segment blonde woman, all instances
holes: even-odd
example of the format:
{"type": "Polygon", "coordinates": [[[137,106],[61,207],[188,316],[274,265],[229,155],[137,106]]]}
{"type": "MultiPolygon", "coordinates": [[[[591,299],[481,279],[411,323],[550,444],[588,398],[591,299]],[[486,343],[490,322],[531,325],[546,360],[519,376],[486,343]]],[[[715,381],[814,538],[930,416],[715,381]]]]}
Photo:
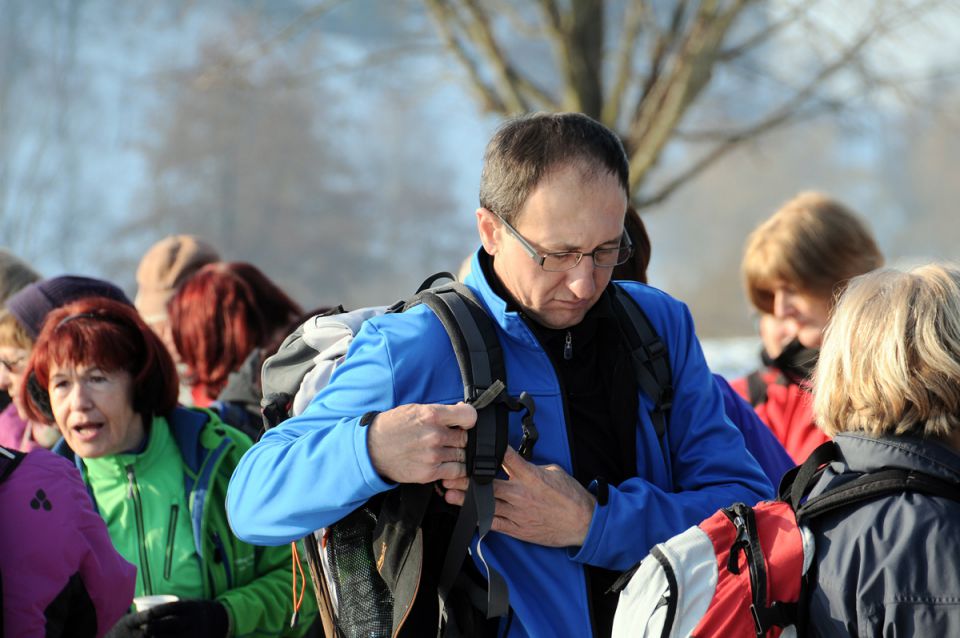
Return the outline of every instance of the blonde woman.
{"type": "MultiPolygon", "coordinates": [[[[837,305],[823,340],[815,376],[813,408],[817,424],[836,441],[844,460],[827,467],[813,494],[847,483],[863,473],[886,469],[899,469],[932,476],[954,485],[960,494],[960,270],[957,266],[929,265],[905,273],[885,270],[854,278],[837,305]]],[[[960,503],[952,499],[916,492],[904,492],[875,499],[817,520],[813,527],[816,545],[809,613],[813,636],[960,636],[960,503]]]]}

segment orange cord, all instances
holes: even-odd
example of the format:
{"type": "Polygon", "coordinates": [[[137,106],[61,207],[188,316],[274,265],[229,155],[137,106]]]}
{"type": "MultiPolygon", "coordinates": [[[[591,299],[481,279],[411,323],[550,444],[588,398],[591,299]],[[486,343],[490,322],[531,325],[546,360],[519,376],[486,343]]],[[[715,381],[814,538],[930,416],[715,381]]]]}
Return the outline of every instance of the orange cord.
{"type": "Polygon", "coordinates": [[[294,607],[294,619],[298,616],[299,610],[302,604],[306,582],[302,566],[300,562],[296,541],[291,543],[292,561],[292,599],[294,607]],[[301,583],[299,598],[297,596],[296,586],[297,582],[297,572],[299,571],[301,583]]]}

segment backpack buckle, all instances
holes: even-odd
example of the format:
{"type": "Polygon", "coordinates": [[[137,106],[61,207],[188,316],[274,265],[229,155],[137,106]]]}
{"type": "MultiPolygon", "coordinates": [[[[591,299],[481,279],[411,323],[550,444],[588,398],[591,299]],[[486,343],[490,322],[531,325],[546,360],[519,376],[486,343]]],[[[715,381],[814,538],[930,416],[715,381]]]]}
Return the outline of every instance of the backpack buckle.
{"type": "Polygon", "coordinates": [[[511,412],[526,411],[521,418],[522,437],[517,451],[524,459],[529,461],[532,456],[534,446],[539,438],[539,433],[534,421],[535,407],[535,402],[532,396],[524,390],[517,399],[506,393],[502,394],[502,401],[511,412]]]}
{"type": "Polygon", "coordinates": [[[495,477],[499,468],[499,465],[496,458],[487,456],[479,457],[474,458],[472,471],[469,477],[481,484],[485,484],[491,482],[495,477]]]}

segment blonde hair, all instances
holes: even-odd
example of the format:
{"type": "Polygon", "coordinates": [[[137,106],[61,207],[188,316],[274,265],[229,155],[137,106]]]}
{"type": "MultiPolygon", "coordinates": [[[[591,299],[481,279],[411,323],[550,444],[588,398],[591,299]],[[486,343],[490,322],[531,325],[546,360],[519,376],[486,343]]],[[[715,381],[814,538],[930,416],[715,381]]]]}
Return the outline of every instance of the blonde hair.
{"type": "Polygon", "coordinates": [[[873,436],[913,434],[926,437],[943,438],[950,436],[960,427],[960,268],[954,265],[929,264],[906,272],[882,270],[853,279],[840,299],[825,333],[815,374],[813,409],[817,424],[828,434],[857,431],[873,436]]]}
{"type": "Polygon", "coordinates": [[[34,342],[20,322],[8,310],[0,310],[0,347],[20,348],[26,350],[32,349],[34,342]]]}
{"type": "Polygon", "coordinates": [[[752,304],[763,313],[773,313],[773,289],[776,281],[784,281],[799,290],[819,297],[832,299],[850,278],[870,271],[883,265],[883,257],[868,227],[844,205],[820,193],[802,192],[781,206],[777,212],[754,230],[747,239],[742,265],[742,272],[747,293],[752,304]]]}

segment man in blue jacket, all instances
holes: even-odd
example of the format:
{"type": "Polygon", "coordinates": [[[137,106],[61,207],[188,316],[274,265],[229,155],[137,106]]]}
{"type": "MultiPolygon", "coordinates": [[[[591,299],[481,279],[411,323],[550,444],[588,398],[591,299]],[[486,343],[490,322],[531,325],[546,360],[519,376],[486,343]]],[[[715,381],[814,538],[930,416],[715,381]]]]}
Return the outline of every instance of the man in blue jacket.
{"type": "MultiPolygon", "coordinates": [[[[509,636],[609,636],[617,597],[605,593],[616,574],[645,556],[651,547],[736,501],[752,503],[771,494],[771,487],[724,414],[723,401],[707,367],[687,307],[662,292],[639,283],[619,283],[644,310],[669,351],[674,395],[663,450],[650,420],[651,401],[637,387],[609,297],[612,267],[629,259],[631,249],[623,234],[628,195],[628,162],[621,143],[612,132],[586,116],[568,113],[527,115],[504,124],[487,146],[476,218],[482,247],[476,254],[466,284],[473,288],[498,326],[511,396],[525,390],[534,396],[540,437],[530,463],[514,452],[521,436],[519,418],[512,419],[503,479],[495,481],[496,510],[491,533],[482,542],[483,559],[506,579],[510,594],[509,636]]],[[[464,449],[476,410],[460,401],[463,391],[455,357],[445,330],[429,309],[421,305],[407,312],[381,316],[366,322],[328,385],[302,414],[269,431],[239,463],[228,494],[228,511],[237,536],[252,543],[285,543],[335,522],[377,494],[402,483],[443,483],[449,503],[462,504],[467,486],[464,449]]]]}

